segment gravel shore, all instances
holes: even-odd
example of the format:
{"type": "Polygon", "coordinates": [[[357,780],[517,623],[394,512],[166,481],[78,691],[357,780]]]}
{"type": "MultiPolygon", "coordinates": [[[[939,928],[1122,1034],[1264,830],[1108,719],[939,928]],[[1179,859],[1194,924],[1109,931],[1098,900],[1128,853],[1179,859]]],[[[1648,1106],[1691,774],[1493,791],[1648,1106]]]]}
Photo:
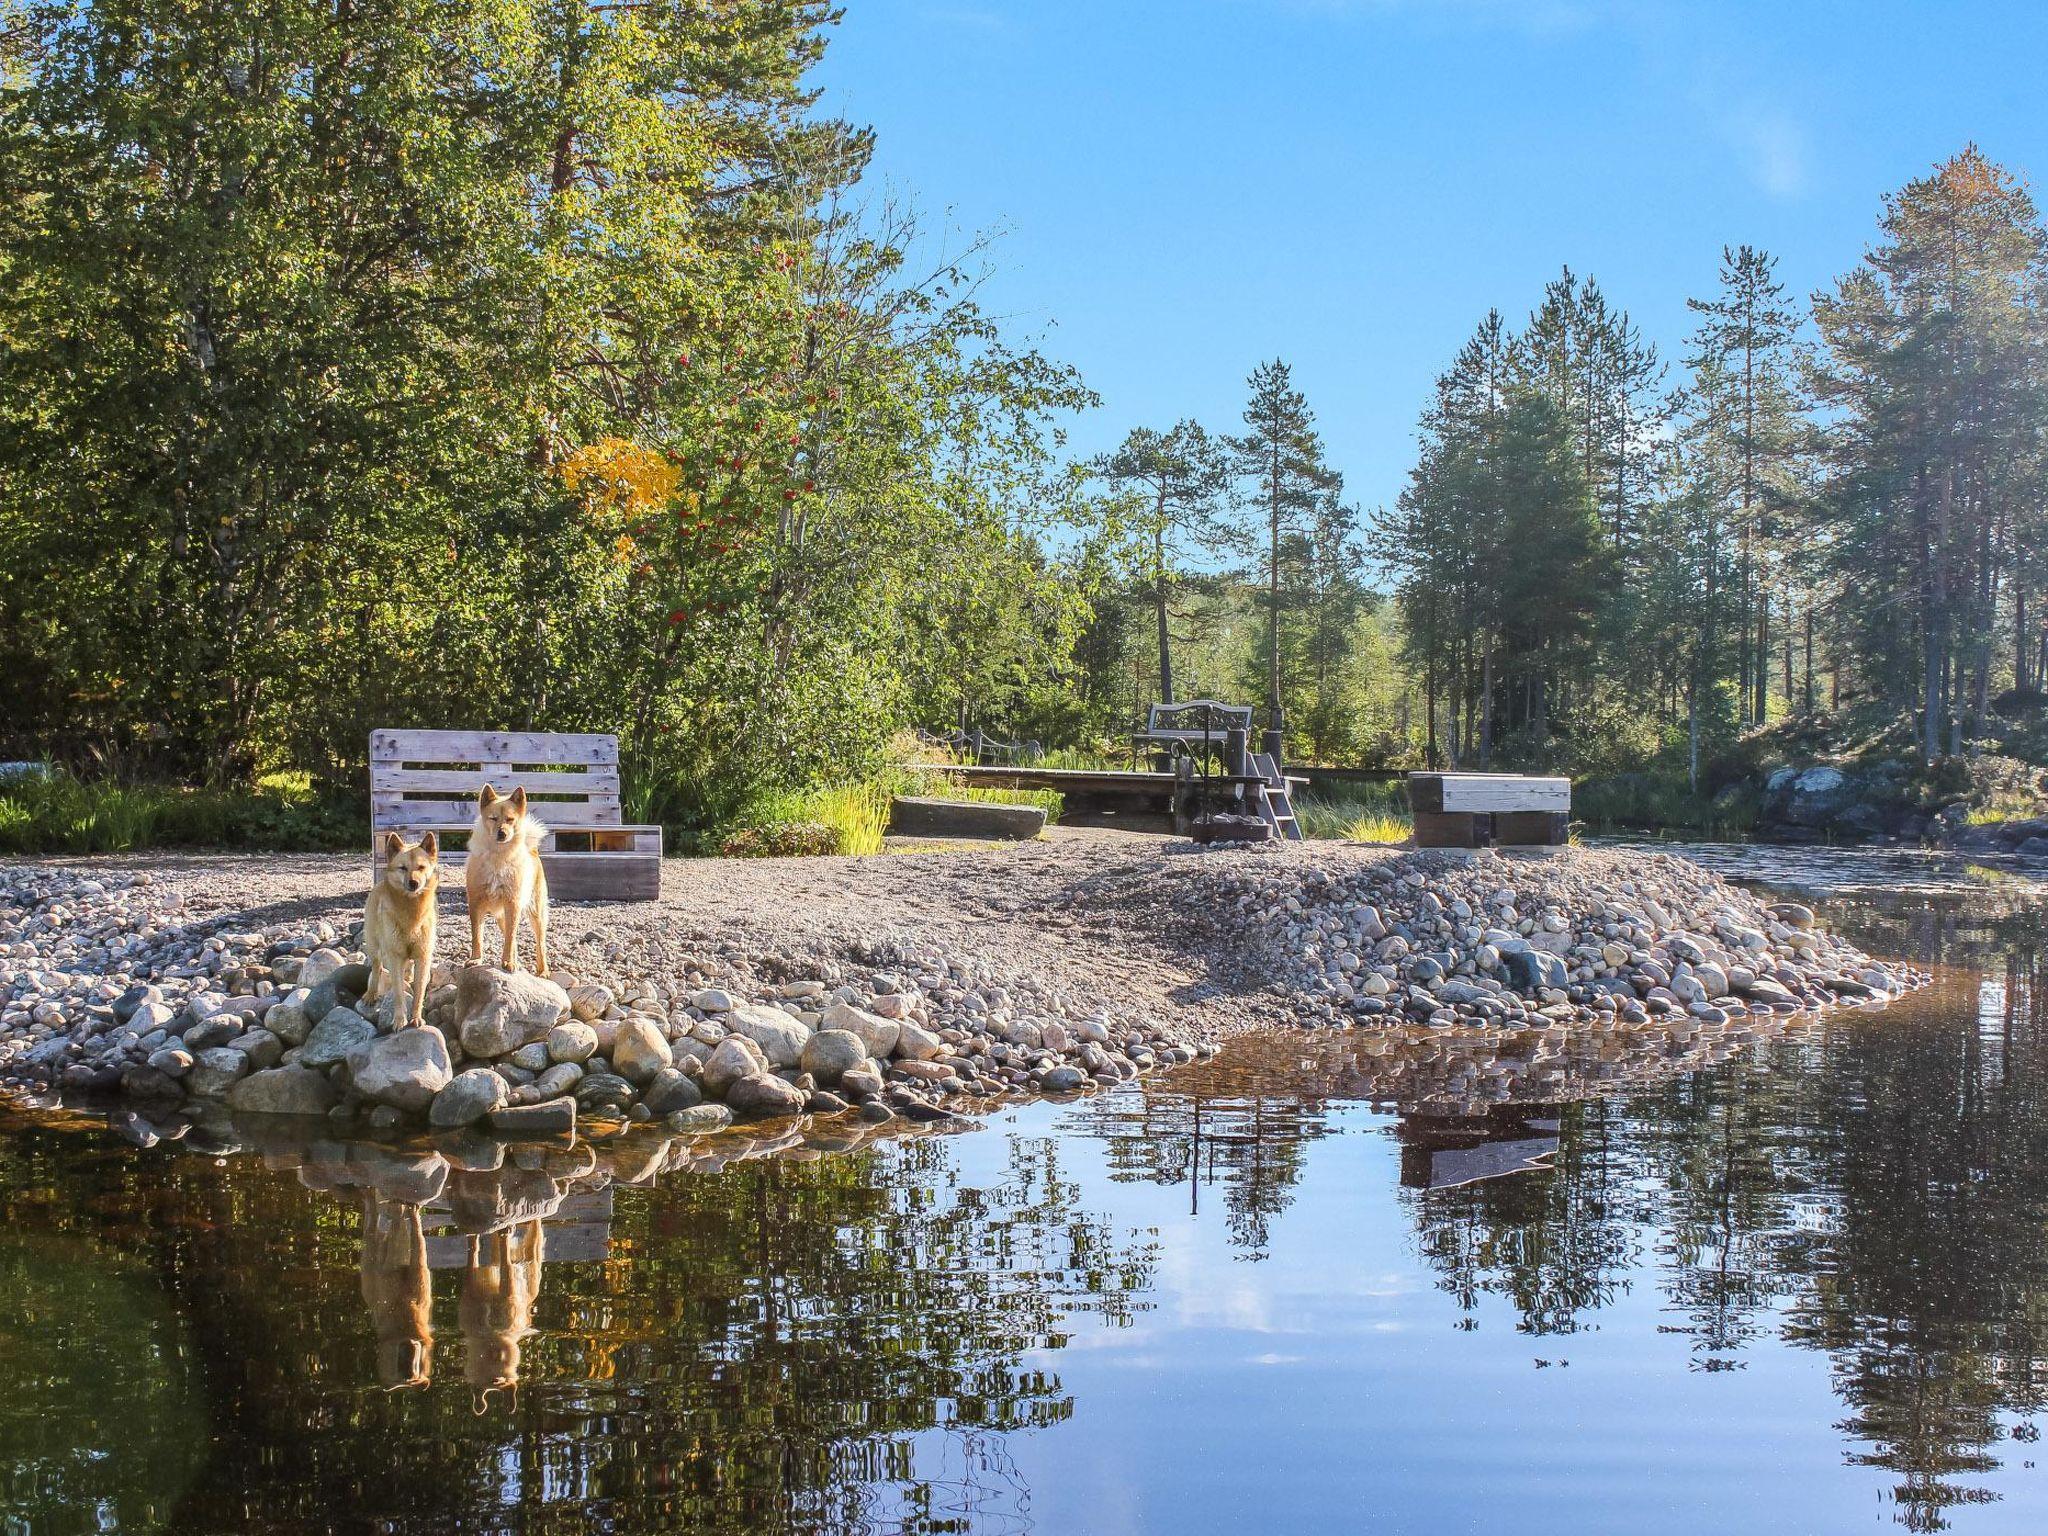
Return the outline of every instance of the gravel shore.
{"type": "Polygon", "coordinates": [[[425,1116],[435,1125],[562,1130],[557,1117],[663,1121],[679,1131],[800,1113],[931,1119],[1007,1096],[1086,1089],[1209,1055],[1224,1036],[1257,1023],[1564,1036],[1575,1027],[1647,1028],[1887,999],[1923,979],[1835,942],[1798,906],[1770,906],[1683,860],[1572,849],[1539,856],[1421,854],[1333,843],[1208,849],[1137,834],[1057,829],[1040,843],[858,859],[672,860],[659,903],[556,906],[549,943],[559,989],[468,967],[459,887],[443,893],[439,960],[425,1031],[409,1031],[358,998],[352,949],[368,871],[360,856],[171,856],[23,863],[0,868],[0,1081],[17,1089],[118,1092],[132,1099],[222,1099],[241,1110],[289,1108],[382,1127],[425,1116]]]}

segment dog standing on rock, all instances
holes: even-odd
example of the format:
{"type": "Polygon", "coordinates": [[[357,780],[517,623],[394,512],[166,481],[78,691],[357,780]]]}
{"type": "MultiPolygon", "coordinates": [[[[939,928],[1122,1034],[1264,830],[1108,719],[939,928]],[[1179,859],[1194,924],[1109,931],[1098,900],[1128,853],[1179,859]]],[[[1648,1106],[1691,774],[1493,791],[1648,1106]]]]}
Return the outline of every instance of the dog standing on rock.
{"type": "Polygon", "coordinates": [[[502,796],[487,782],[479,791],[477,816],[471,830],[465,868],[466,892],[472,939],[470,962],[482,963],[484,919],[495,915],[502,933],[501,967],[507,970],[518,970],[516,934],[522,916],[531,921],[535,941],[534,974],[548,975],[545,946],[548,906],[546,879],[537,850],[548,829],[538,818],[529,814],[525,787],[515,787],[510,796],[502,796]]]}
{"type": "Polygon", "coordinates": [[[385,867],[367,899],[364,924],[364,950],[371,976],[363,1000],[367,1004],[394,990],[398,999],[394,1027],[420,1023],[433,960],[437,928],[438,842],[435,832],[426,831],[418,844],[409,846],[397,831],[384,834],[385,867]],[[414,968],[410,980],[405,969],[409,964],[414,968]]]}

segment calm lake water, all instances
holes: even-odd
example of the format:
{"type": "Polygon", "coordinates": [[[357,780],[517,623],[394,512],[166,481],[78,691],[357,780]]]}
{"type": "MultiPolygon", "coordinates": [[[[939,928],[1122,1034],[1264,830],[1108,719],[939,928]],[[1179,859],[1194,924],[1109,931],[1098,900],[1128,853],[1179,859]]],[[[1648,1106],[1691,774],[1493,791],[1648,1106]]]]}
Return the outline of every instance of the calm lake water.
{"type": "Polygon", "coordinates": [[[1718,851],[1724,867],[1820,894],[1827,918],[1877,952],[1937,964],[1939,985],[1897,1006],[1661,1051],[1589,1044],[1566,1072],[1483,1117],[1450,1113],[1486,1064],[1374,1055],[1356,1033],[1240,1041],[1214,1062],[1084,1102],[1007,1111],[981,1129],[821,1156],[812,1148],[634,1185],[631,1157],[522,1153],[497,1169],[276,1137],[218,1156],[200,1134],[141,1150],[92,1121],[6,1125],[0,1136],[0,1531],[753,1532],[1770,1532],[2048,1529],[2048,1018],[2048,885],[1916,857],[1718,851]]]}

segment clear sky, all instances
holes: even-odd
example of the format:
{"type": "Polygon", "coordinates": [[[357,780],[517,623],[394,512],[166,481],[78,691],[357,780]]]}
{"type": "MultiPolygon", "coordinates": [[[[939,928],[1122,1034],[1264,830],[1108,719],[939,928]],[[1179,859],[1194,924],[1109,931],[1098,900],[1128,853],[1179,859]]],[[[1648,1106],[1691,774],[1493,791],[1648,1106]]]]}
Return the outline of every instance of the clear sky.
{"type": "Polygon", "coordinates": [[[1291,361],[1354,499],[1369,507],[1395,495],[1411,460],[1415,422],[1434,377],[1490,305],[1518,324],[1563,263],[1594,277],[1674,359],[1689,325],[1683,299],[1711,289],[1722,244],[1747,241],[1778,253],[1789,288],[1802,297],[1854,264],[1872,237],[1883,194],[1974,138],[1993,158],[2030,175],[2048,172],[2048,0],[1166,0],[849,0],[823,66],[826,109],[878,130],[877,184],[913,198],[934,226],[1001,233],[989,306],[1082,372],[1104,405],[1074,427],[1079,450],[1107,448],[1131,425],[1168,426],[1182,415],[1234,431],[1250,367],[1274,355],[1291,361]]]}

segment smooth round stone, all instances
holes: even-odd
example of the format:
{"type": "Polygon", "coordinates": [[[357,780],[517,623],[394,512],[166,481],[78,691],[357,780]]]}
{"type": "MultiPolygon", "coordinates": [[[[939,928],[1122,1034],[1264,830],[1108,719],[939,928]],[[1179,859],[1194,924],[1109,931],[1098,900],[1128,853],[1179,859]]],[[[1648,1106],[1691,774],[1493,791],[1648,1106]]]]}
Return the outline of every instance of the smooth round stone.
{"type": "Polygon", "coordinates": [[[548,1059],[553,1061],[580,1064],[588,1061],[597,1051],[599,1042],[596,1030],[587,1022],[576,1020],[557,1025],[547,1035],[544,1046],[548,1059]]]}

